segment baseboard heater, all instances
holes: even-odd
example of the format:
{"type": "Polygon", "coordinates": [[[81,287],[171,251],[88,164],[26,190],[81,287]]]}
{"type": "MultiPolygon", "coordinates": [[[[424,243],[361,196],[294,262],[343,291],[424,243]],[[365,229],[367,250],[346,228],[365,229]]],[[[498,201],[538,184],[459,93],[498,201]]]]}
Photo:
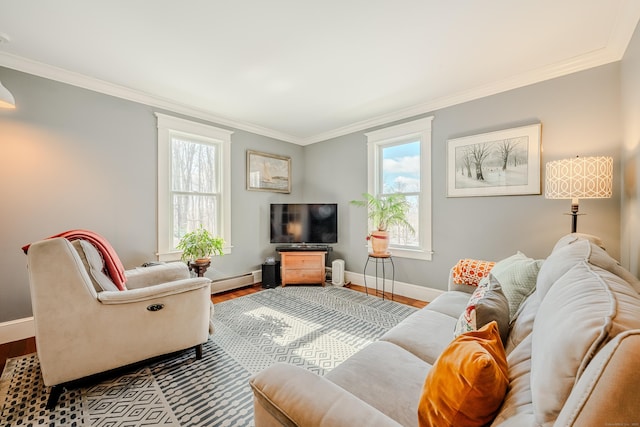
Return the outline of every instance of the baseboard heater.
{"type": "Polygon", "coordinates": [[[212,280],[211,291],[212,294],[217,293],[250,285],[257,283],[254,273],[247,273],[241,275],[219,279],[212,280]]]}

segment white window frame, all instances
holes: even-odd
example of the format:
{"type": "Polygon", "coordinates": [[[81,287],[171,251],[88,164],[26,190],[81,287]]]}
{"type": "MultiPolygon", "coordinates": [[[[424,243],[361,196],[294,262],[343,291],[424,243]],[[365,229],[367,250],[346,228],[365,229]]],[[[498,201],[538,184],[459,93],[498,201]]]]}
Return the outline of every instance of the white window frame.
{"type": "Polygon", "coordinates": [[[223,253],[227,254],[231,253],[231,175],[230,148],[232,131],[159,113],[155,113],[157,118],[158,138],[158,247],[157,256],[159,261],[174,261],[180,259],[182,252],[173,247],[172,242],[173,219],[171,204],[171,140],[174,135],[211,143],[217,145],[219,152],[217,168],[221,194],[220,212],[221,216],[220,222],[222,234],[218,236],[223,238],[225,242],[223,253]]]}
{"type": "Polygon", "coordinates": [[[431,133],[433,116],[428,117],[374,131],[366,133],[368,149],[368,192],[373,195],[378,195],[382,190],[381,175],[382,161],[380,157],[381,147],[395,145],[403,142],[420,141],[420,180],[418,248],[410,249],[389,245],[394,257],[400,257],[424,260],[432,260],[432,202],[431,179],[431,133]]]}

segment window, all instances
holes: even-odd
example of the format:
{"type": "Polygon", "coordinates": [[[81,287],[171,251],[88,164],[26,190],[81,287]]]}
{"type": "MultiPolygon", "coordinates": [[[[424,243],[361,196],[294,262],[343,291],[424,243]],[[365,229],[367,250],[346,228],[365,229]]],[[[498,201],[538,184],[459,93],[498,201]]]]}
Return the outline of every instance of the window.
{"type": "Polygon", "coordinates": [[[368,193],[384,196],[399,193],[405,196],[410,205],[408,219],[414,229],[414,234],[402,227],[389,228],[390,240],[390,247],[393,251],[394,256],[430,260],[432,254],[431,235],[431,124],[433,117],[429,117],[367,133],[368,143],[368,193]]]}
{"type": "Polygon", "coordinates": [[[181,254],[176,248],[180,238],[186,233],[202,225],[215,235],[222,237],[225,241],[224,253],[229,253],[231,240],[230,205],[230,137],[233,132],[215,127],[156,113],[158,130],[158,260],[163,261],[178,260],[181,254]]]}

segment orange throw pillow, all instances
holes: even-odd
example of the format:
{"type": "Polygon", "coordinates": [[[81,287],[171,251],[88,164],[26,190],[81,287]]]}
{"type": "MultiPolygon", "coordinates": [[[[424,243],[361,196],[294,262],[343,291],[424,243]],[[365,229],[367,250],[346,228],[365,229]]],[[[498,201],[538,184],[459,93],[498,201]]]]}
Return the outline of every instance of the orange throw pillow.
{"type": "Polygon", "coordinates": [[[506,394],[508,383],[508,368],[505,352],[496,322],[492,321],[477,331],[466,332],[454,339],[438,358],[426,378],[418,409],[419,426],[423,427],[458,426],[470,427],[487,425],[494,419],[506,394]]]}
{"type": "Polygon", "coordinates": [[[474,286],[478,286],[479,282],[486,276],[495,265],[496,262],[472,259],[460,259],[453,269],[453,283],[458,284],[464,284],[474,286]]]}

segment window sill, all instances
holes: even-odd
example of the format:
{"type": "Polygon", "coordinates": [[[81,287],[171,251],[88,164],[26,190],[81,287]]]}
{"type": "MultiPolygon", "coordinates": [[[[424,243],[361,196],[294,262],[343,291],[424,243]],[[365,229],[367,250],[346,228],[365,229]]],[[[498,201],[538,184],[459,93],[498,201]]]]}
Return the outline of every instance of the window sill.
{"type": "MultiPolygon", "coordinates": [[[[158,261],[165,262],[177,261],[181,260],[182,251],[171,251],[164,253],[156,253],[158,261]]],[[[232,247],[223,247],[223,255],[231,254],[232,247]]]]}
{"type": "Polygon", "coordinates": [[[399,258],[404,258],[421,260],[425,260],[429,261],[432,260],[432,256],[433,252],[431,251],[426,251],[418,249],[413,250],[411,249],[406,249],[396,248],[390,247],[389,250],[394,257],[399,258]]]}
{"type": "MultiPolygon", "coordinates": [[[[419,249],[413,249],[399,248],[389,247],[389,251],[393,257],[398,258],[403,258],[421,260],[431,261],[432,259],[433,251],[426,251],[419,249]]],[[[366,245],[370,254],[372,249],[370,244],[366,245]]]]}

